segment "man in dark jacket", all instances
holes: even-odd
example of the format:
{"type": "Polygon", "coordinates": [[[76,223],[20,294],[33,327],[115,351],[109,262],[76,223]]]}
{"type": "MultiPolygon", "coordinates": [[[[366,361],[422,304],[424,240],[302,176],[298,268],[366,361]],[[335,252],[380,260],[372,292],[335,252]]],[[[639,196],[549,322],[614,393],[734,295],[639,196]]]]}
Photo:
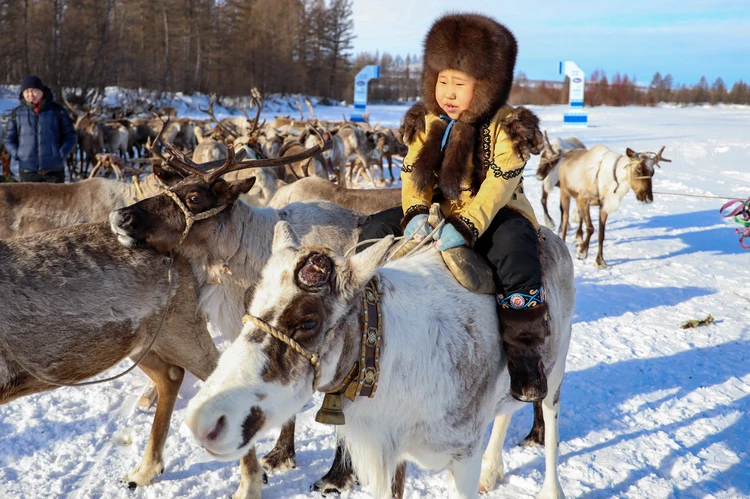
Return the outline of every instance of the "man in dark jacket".
{"type": "Polygon", "coordinates": [[[67,113],[54,99],[51,90],[44,85],[39,77],[31,75],[23,79],[19,99],[21,103],[12,113],[8,122],[4,144],[11,157],[18,161],[21,182],[49,182],[62,183],[65,179],[64,165],[66,157],[71,153],[77,142],[77,134],[67,113]]]}

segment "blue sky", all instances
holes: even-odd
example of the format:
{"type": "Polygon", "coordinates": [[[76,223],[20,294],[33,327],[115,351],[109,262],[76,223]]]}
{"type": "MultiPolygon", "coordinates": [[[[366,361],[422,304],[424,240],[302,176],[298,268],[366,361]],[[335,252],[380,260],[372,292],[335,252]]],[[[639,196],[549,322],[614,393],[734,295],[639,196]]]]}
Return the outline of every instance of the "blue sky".
{"type": "Polygon", "coordinates": [[[536,0],[513,1],[477,0],[353,0],[356,37],[354,41],[354,53],[378,50],[401,55],[421,53],[423,37],[434,19],[449,10],[475,11],[493,16],[512,30],[519,41],[519,54],[516,69],[525,71],[530,79],[560,79],[557,70],[559,60],[574,60],[588,75],[596,69],[604,69],[610,78],[616,72],[626,73],[643,83],[649,83],[656,71],[672,74],[676,83],[695,84],[704,74],[711,84],[719,76],[730,86],[739,78],[750,83],[750,0],[639,0],[621,1],[597,0],[540,1],[536,0]]]}

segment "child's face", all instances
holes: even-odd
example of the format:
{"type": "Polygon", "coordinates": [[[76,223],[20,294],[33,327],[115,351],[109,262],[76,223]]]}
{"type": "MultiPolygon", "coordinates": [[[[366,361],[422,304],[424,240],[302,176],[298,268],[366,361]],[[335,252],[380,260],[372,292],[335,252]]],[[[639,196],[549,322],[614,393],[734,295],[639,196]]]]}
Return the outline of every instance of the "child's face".
{"type": "Polygon", "coordinates": [[[473,98],[476,79],[468,74],[457,70],[448,69],[439,72],[435,93],[436,99],[438,104],[451,119],[458,119],[461,113],[469,108],[473,98]]]}

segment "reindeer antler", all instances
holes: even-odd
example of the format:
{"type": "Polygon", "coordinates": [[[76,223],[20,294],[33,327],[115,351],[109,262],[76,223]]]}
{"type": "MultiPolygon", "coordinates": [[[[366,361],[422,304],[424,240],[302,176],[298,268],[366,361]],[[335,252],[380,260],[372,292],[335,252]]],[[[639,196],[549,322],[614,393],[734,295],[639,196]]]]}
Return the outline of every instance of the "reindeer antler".
{"type": "Polygon", "coordinates": [[[304,115],[301,104],[298,97],[297,99],[296,97],[295,102],[296,106],[300,114],[300,120],[304,120],[304,115]]]}
{"type": "Polygon", "coordinates": [[[309,110],[309,120],[312,120],[314,116],[314,111],[313,106],[309,99],[305,98],[305,103],[309,110]]]}
{"type": "Polygon", "coordinates": [[[61,99],[64,105],[68,110],[70,113],[74,115],[74,117],[77,117],[79,113],[78,112],[75,108],[68,100],[65,95],[65,89],[63,88],[60,93],[61,99]]]}
{"type": "Polygon", "coordinates": [[[547,131],[545,129],[544,134],[544,139],[551,152],[553,149],[548,137],[547,131]]]}
{"type": "MultiPolygon", "coordinates": [[[[159,151],[157,144],[161,139],[162,134],[168,125],[170,120],[168,115],[166,122],[156,113],[154,113],[155,117],[159,119],[162,123],[162,126],[159,132],[153,141],[148,140],[146,147],[153,155],[160,159],[164,164],[168,165],[184,177],[190,176],[191,172],[182,162],[178,163],[174,160],[173,162],[174,156],[168,159],[159,151]]],[[[164,146],[168,148],[171,144],[167,142],[164,146]]]]}
{"type": "Polygon", "coordinates": [[[654,164],[658,165],[659,162],[671,162],[671,160],[666,158],[662,158],[662,154],[665,148],[663,145],[659,152],[655,155],[654,160],[654,164]]]}
{"type": "Polygon", "coordinates": [[[239,161],[236,160],[234,149],[229,146],[227,159],[200,164],[197,164],[170,142],[164,142],[165,150],[170,154],[170,158],[166,159],[157,151],[153,152],[168,165],[185,176],[195,175],[203,179],[207,184],[211,184],[225,174],[235,171],[248,168],[259,168],[280,166],[301,161],[312,157],[317,154],[330,148],[331,144],[331,136],[326,132],[321,133],[313,127],[313,132],[318,136],[320,143],[298,154],[281,158],[239,161]]]}
{"type": "MultiPolygon", "coordinates": [[[[259,121],[262,108],[261,97],[259,92],[257,88],[253,88],[251,92],[252,100],[257,109],[255,119],[253,123],[253,127],[248,135],[252,137],[255,132],[260,129],[259,125],[259,121]]],[[[247,117],[247,114],[244,115],[247,117]]]]}
{"type": "Polygon", "coordinates": [[[95,104],[96,104],[100,96],[100,93],[98,88],[96,88],[88,106],[89,111],[95,104]]]}
{"type": "Polygon", "coordinates": [[[214,104],[216,100],[216,94],[212,94],[209,105],[208,109],[204,109],[199,106],[199,110],[203,112],[208,114],[226,136],[228,138],[232,138],[236,139],[238,136],[222,124],[215,116],[213,109],[214,104]]]}

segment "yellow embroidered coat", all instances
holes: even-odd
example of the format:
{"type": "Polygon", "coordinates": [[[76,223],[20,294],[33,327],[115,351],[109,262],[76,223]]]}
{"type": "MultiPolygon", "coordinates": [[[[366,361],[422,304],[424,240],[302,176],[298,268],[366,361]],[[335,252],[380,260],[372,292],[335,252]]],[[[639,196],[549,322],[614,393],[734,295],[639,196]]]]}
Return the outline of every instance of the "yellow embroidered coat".
{"type": "MultiPolygon", "coordinates": [[[[480,138],[484,149],[486,176],[475,196],[472,192],[471,185],[474,166],[471,160],[462,186],[459,200],[445,199],[440,204],[444,217],[459,218],[475,236],[468,242],[470,246],[484,233],[499,210],[506,206],[519,212],[533,224],[535,228],[540,227],[532,208],[524,192],[522,178],[525,162],[514,152],[511,141],[501,127],[502,122],[514,109],[506,104],[486,123],[481,127],[480,138]]],[[[401,176],[402,182],[402,206],[406,217],[415,212],[424,212],[424,207],[430,207],[437,181],[433,187],[420,191],[411,177],[413,166],[420,152],[431,125],[440,119],[437,115],[430,113],[425,116],[426,131],[416,135],[404,160],[401,176]]]]}

